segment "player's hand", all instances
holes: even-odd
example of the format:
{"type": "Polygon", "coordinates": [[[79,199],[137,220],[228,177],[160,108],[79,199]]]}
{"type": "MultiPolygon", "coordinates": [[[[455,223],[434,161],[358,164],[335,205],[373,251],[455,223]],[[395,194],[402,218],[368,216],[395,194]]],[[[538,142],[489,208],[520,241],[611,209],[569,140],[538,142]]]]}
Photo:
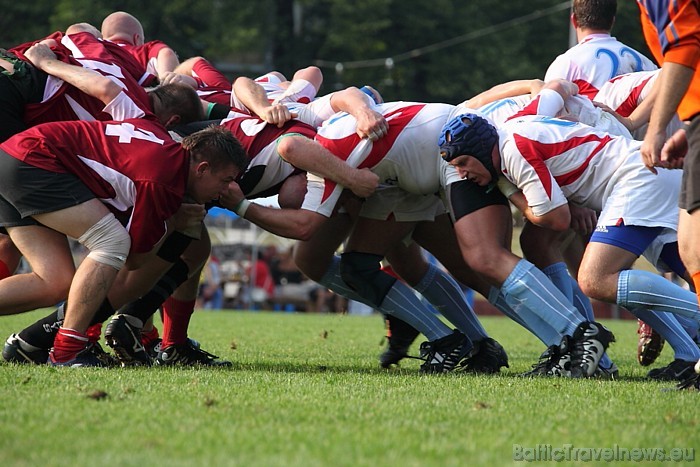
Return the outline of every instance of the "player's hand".
{"type": "Polygon", "coordinates": [[[288,107],[282,104],[274,104],[263,109],[259,117],[266,122],[281,128],[285,123],[295,117],[296,115],[291,112],[288,107]]]}
{"type": "Polygon", "coordinates": [[[206,214],[206,210],[204,206],[200,204],[195,204],[183,203],[173,217],[173,229],[180,231],[187,231],[192,228],[197,228],[198,230],[206,214]]]}
{"type": "Polygon", "coordinates": [[[379,184],[379,177],[368,169],[364,168],[362,169],[355,169],[352,181],[352,186],[345,187],[349,189],[353,192],[353,194],[360,198],[367,198],[375,191],[379,184]]]}
{"type": "Polygon", "coordinates": [[[179,84],[188,86],[194,89],[198,89],[198,83],[193,77],[179,73],[168,71],[169,72],[162,73],[159,77],[159,81],[161,85],[174,84],[179,84]]]}
{"type": "Polygon", "coordinates": [[[245,197],[239,185],[235,182],[231,182],[228,186],[227,190],[221,194],[219,200],[219,204],[223,207],[233,212],[237,206],[245,197]]]}
{"type": "Polygon", "coordinates": [[[360,138],[366,138],[372,141],[376,141],[384,136],[388,133],[389,125],[383,115],[373,110],[369,109],[368,110],[359,112],[355,116],[357,121],[356,132],[360,138]]]}
{"type": "Polygon", "coordinates": [[[56,56],[54,52],[50,49],[48,45],[42,43],[38,43],[33,45],[28,49],[24,53],[25,57],[35,66],[40,69],[42,69],[42,64],[49,60],[55,60],[56,56]]]}
{"type": "Polygon", "coordinates": [[[655,167],[664,167],[661,160],[661,152],[666,140],[666,132],[654,133],[647,131],[647,132],[640,150],[643,163],[652,173],[657,174],[655,167]]]}
{"type": "Polygon", "coordinates": [[[661,162],[665,164],[665,167],[672,169],[677,169],[683,167],[684,160],[689,148],[685,128],[681,128],[668,139],[661,150],[661,162]]]}
{"type": "Polygon", "coordinates": [[[594,230],[597,223],[597,215],[595,211],[588,208],[578,206],[570,204],[569,209],[571,216],[570,228],[575,231],[583,235],[590,235],[594,230]]]}

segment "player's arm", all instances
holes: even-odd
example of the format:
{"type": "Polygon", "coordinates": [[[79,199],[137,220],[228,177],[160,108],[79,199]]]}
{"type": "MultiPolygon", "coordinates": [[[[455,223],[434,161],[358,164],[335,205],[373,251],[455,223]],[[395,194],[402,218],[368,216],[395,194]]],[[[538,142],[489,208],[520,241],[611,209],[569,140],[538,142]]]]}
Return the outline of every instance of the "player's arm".
{"type": "Polygon", "coordinates": [[[492,102],[505,98],[528,94],[534,96],[541,90],[544,85],[544,81],[537,79],[531,80],[516,80],[497,85],[479,94],[459,105],[472,109],[476,109],[492,102]]]}
{"type": "Polygon", "coordinates": [[[166,73],[174,71],[179,64],[179,60],[174,50],[169,47],[162,47],[158,52],[156,58],[156,71],[160,80],[164,77],[166,73]]]}
{"type": "Polygon", "coordinates": [[[226,193],[220,197],[219,204],[267,231],[279,236],[301,240],[307,240],[311,238],[326,219],[324,215],[305,209],[280,209],[263,206],[252,202],[244,198],[240,188],[236,183],[232,183],[226,193]]]}
{"type": "Polygon", "coordinates": [[[59,61],[49,47],[44,44],[39,43],[32,46],[25,53],[26,58],[31,61],[34,66],[50,75],[54,76],[75,87],[83,92],[100,100],[106,105],[113,101],[122,91],[121,87],[111,79],[93,70],[79,66],[66,63],[59,61]]]}
{"type": "Polygon", "coordinates": [[[369,96],[355,87],[350,87],[341,91],[337,91],[331,95],[330,104],[335,112],[341,111],[346,112],[355,117],[357,124],[356,132],[360,138],[367,138],[371,140],[376,140],[387,134],[388,130],[388,124],[383,115],[372,109],[373,101],[369,96]]]}
{"type": "Polygon", "coordinates": [[[260,85],[250,78],[244,77],[239,77],[234,82],[232,89],[236,99],[246,107],[250,111],[266,122],[272,124],[282,127],[284,123],[292,119],[295,115],[291,113],[285,105],[281,104],[272,105],[268,100],[266,91],[260,85]]]}
{"type": "Polygon", "coordinates": [[[649,123],[641,150],[642,158],[647,167],[655,173],[654,167],[668,167],[668,161],[661,158],[662,149],[667,138],[666,131],[667,125],[671,121],[693,78],[695,70],[679,63],[665,62],[654,86],[659,88],[651,114],[649,123]]]}
{"type": "Polygon", "coordinates": [[[277,151],[285,161],[300,169],[317,175],[323,178],[331,180],[344,187],[349,189],[358,197],[365,198],[371,195],[377,187],[379,182],[379,177],[368,169],[359,169],[352,167],[339,158],[315,141],[299,135],[287,135],[278,140],[277,151]]]}
{"type": "Polygon", "coordinates": [[[557,231],[563,231],[569,228],[571,224],[571,215],[568,204],[557,207],[543,214],[537,215],[529,205],[523,193],[519,191],[512,194],[509,199],[523,214],[529,222],[541,227],[557,231]]]}

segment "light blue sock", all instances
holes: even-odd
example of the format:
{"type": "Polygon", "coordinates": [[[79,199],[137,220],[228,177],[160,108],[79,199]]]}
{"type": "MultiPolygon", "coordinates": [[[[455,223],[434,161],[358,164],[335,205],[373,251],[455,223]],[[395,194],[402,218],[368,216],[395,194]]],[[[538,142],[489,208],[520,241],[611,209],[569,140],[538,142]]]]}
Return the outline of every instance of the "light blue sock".
{"type": "Polygon", "coordinates": [[[571,281],[571,277],[569,274],[566,264],[563,262],[558,262],[546,267],[542,269],[542,271],[567,299],[571,303],[573,303],[573,291],[571,281]]]}
{"type": "Polygon", "coordinates": [[[653,311],[673,313],[688,318],[696,323],[700,323],[700,314],[698,310],[698,299],[694,293],[686,290],[661,276],[647,271],[637,270],[624,270],[619,273],[617,297],[617,303],[626,308],[645,308],[653,311]]]}
{"type": "Polygon", "coordinates": [[[571,303],[566,298],[543,273],[527,260],[521,259],[502,285],[501,290],[508,304],[516,314],[522,315],[521,309],[527,308],[553,327],[559,334],[572,335],[579,324],[585,321],[578,313],[571,303]]]}
{"type": "Polygon", "coordinates": [[[442,322],[434,312],[424,304],[420,300],[408,286],[397,280],[389,291],[378,309],[384,313],[393,315],[409,324],[426,336],[429,342],[446,336],[452,334],[452,330],[442,322]]]}
{"type": "Polygon", "coordinates": [[[675,317],[688,334],[691,339],[700,344],[698,338],[700,337],[699,334],[698,323],[691,319],[679,315],[675,315],[675,317]]]}
{"type": "Polygon", "coordinates": [[[495,307],[505,315],[529,331],[544,343],[548,347],[553,345],[557,345],[561,342],[562,336],[547,323],[538,316],[530,312],[528,308],[524,307],[520,308],[520,314],[515,313],[511,307],[506,302],[505,298],[499,289],[492,287],[489,294],[488,301],[495,307]]]}
{"type": "Polygon", "coordinates": [[[584,318],[588,321],[595,321],[594,313],[592,303],[589,297],[583,293],[577,281],[573,277],[569,276],[571,283],[573,294],[573,303],[575,307],[584,318]]]}
{"type": "MultiPolygon", "coordinates": [[[[431,341],[451,334],[452,330],[441,321],[434,312],[421,303],[417,296],[405,285],[399,281],[396,281],[378,308],[381,312],[393,315],[403,320],[421,332],[431,341]]],[[[346,285],[340,276],[339,268],[340,258],[335,255],[329,267],[319,282],[323,286],[349,299],[355,300],[377,309],[377,307],[360,296],[346,285]]]]}
{"type": "Polygon", "coordinates": [[[451,323],[473,341],[477,341],[487,337],[488,335],[470,306],[462,289],[454,278],[435,265],[430,264],[427,272],[414,289],[426,298],[435,308],[440,313],[451,323]]]}
{"type": "Polygon", "coordinates": [[[697,345],[690,337],[673,314],[655,312],[645,308],[639,307],[629,307],[628,310],[649,325],[663,337],[674,350],[675,358],[687,361],[695,361],[700,359],[700,350],[697,345]]]}
{"type": "MultiPolygon", "coordinates": [[[[566,264],[562,262],[558,262],[543,269],[542,270],[552,282],[571,302],[582,317],[587,321],[595,321],[592,304],[590,300],[582,291],[578,283],[569,273],[566,264]]],[[[612,365],[612,361],[605,353],[601,358],[599,364],[602,368],[609,369],[612,365]]]]}

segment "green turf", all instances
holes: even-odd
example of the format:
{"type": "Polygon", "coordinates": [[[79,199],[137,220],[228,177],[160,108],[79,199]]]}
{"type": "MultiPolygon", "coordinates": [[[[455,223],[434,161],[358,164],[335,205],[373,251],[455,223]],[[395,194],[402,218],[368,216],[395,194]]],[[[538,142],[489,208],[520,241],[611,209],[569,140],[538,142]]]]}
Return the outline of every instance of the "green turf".
{"type": "MultiPolygon", "coordinates": [[[[534,338],[505,318],[483,318],[484,326],[508,350],[511,366],[496,377],[463,375],[420,376],[416,359],[404,362],[399,370],[382,371],[375,360],[381,349],[382,324],[379,317],[366,317],[256,312],[196,312],[191,327],[191,336],[201,341],[204,348],[234,362],[230,369],[131,368],[123,369],[56,369],[43,366],[0,365],[0,466],[68,465],[72,466],[105,465],[375,466],[386,465],[413,466],[513,465],[514,444],[529,448],[541,445],[599,448],[700,448],[697,409],[700,393],[662,390],[673,385],[643,380],[646,370],[635,363],[636,323],[631,321],[605,322],[618,336],[610,354],[620,368],[621,380],[613,382],[592,380],[528,379],[516,377],[534,363],[543,348],[534,338]]],[[[4,338],[41,316],[37,313],[0,318],[0,337],[4,338]]],[[[666,364],[673,356],[666,348],[659,363],[666,364]]]]}

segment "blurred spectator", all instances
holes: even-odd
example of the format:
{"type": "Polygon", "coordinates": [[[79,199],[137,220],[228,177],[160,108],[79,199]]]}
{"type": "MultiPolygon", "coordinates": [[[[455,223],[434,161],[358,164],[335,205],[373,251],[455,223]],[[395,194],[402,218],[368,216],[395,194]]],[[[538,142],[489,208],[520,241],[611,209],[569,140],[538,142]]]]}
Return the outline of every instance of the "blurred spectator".
{"type": "Polygon", "coordinates": [[[217,257],[212,254],[203,269],[201,276],[199,289],[196,306],[200,308],[211,309],[221,309],[223,306],[223,294],[222,281],[221,264],[217,257]]]}
{"type": "Polygon", "coordinates": [[[268,264],[266,261],[262,252],[258,252],[256,261],[251,261],[246,270],[246,275],[248,279],[249,305],[252,309],[271,309],[271,300],[275,292],[275,284],[268,264]]]}

